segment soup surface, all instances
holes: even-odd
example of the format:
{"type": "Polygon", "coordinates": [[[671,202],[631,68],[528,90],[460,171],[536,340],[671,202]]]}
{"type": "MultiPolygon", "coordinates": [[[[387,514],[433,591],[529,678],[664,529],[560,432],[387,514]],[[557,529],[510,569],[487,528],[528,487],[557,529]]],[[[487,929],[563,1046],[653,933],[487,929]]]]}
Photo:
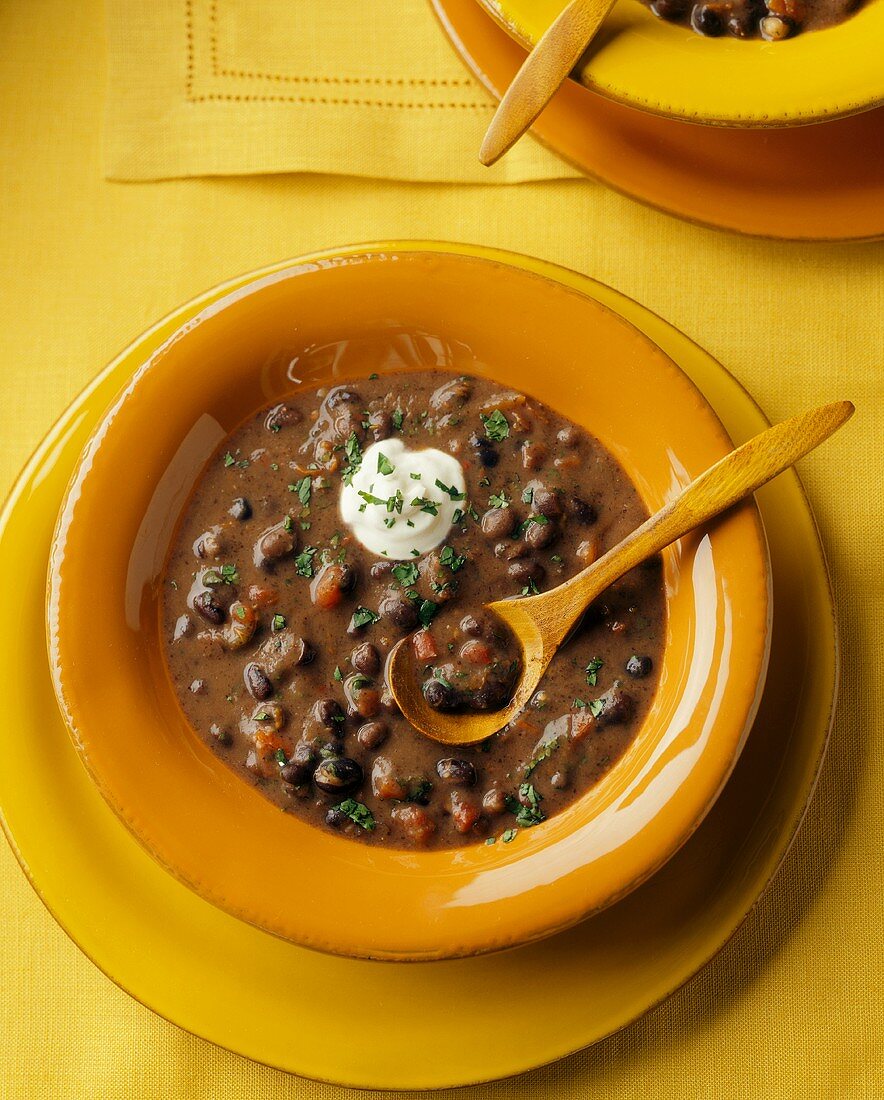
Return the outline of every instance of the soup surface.
{"type": "Polygon", "coordinates": [[[162,629],[169,673],[186,716],[196,731],[228,764],[278,805],[316,825],[365,842],[408,848],[510,842],[520,829],[537,825],[583,794],[615,764],[636,734],[653,699],[666,627],[661,562],[655,558],[611,587],[556,656],[532,701],[508,726],[480,745],[453,751],[423,737],[401,716],[384,682],[385,657],[401,638],[412,633],[429,703],[441,709],[496,709],[505,702],[518,669],[518,649],[481,606],[489,600],[544,591],[573,575],[642,522],[648,513],[620,465],[593,437],[544,405],[486,379],[430,370],[368,377],[329,389],[302,391],[255,416],[232,434],[208,465],[182,520],[165,574],[162,629]]]}
{"type": "Polygon", "coordinates": [[[859,7],[863,0],[699,0],[646,0],[654,14],[669,21],[685,23],[704,36],[730,35],[739,38],[761,37],[769,41],[781,41],[802,30],[817,30],[827,28],[843,21],[859,7]]]}

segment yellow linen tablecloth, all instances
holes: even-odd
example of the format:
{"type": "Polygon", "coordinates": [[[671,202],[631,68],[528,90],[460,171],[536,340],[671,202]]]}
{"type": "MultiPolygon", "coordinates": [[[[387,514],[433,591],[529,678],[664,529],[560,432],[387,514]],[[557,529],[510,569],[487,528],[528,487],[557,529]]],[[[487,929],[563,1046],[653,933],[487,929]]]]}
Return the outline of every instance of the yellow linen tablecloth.
{"type": "Polygon", "coordinates": [[[452,51],[424,0],[148,0],[107,0],[109,81],[106,120],[105,167],[110,178],[135,180],[201,175],[295,171],[429,181],[512,182],[579,174],[530,138],[490,171],[479,164],[476,154],[495,102],[452,51]]]}
{"type": "MultiPolygon", "coordinates": [[[[101,138],[105,83],[105,26],[101,0],[6,2],[0,9],[0,163],[3,167],[0,308],[0,481],[6,487],[51,421],[92,375],[149,323],[210,284],[268,262],[340,242],[411,236],[469,240],[533,253],[593,274],[663,314],[712,351],[750,388],[770,416],[778,419],[812,403],[850,396],[860,409],[852,425],[801,467],[830,554],[843,638],[842,701],[821,783],[797,842],[765,899],[721,955],[683,990],[624,1032],[581,1054],[513,1081],[449,1094],[476,1100],[627,1098],[872,1098],[884,1096],[882,980],[884,785],[882,514],[884,467],[882,449],[884,246],[805,246],[749,240],[685,225],[586,181],[558,181],[499,188],[288,176],[180,180],[136,186],[104,182],[101,138]]],[[[183,1033],[124,995],[79,953],[35,898],[7,846],[0,843],[0,1044],[0,1096],[7,1100],[235,1100],[339,1100],[355,1094],[260,1067],[183,1033]]],[[[15,715],[6,715],[3,736],[17,736],[15,715]]],[[[330,1022],[330,1042],[341,1032],[338,1020],[330,1022]]]]}

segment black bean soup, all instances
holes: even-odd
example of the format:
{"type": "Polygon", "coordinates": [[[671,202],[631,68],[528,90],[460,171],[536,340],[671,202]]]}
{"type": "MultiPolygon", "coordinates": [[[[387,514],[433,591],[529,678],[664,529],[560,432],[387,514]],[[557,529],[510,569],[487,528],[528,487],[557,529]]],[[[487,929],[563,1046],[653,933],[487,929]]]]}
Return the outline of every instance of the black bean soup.
{"type": "Polygon", "coordinates": [[[688,25],[699,34],[712,37],[728,35],[742,39],[760,37],[771,42],[784,40],[803,30],[819,30],[832,26],[845,20],[861,5],[862,0],[698,0],[646,0],[652,12],[663,19],[688,25]]]}
{"type": "Polygon", "coordinates": [[[230,766],[285,810],[349,838],[401,848],[507,842],[579,798],[611,768],[632,741],[653,699],[665,630],[665,603],[659,558],[628,574],[592,606],[575,634],[557,655],[528,707],[485,743],[453,752],[419,734],[400,714],[383,680],[386,656],[399,639],[412,633],[427,700],[439,709],[497,709],[507,701],[518,669],[517,649],[482,605],[494,599],[547,590],[580,570],[645,519],[648,513],[620,465],[591,435],[535,400],[480,378],[427,369],[300,393],[254,417],[231,434],[202,476],[178,531],[165,576],[162,625],[168,669],[184,712],[195,730],[230,766]],[[373,524],[374,551],[357,538],[361,524],[373,524]],[[350,525],[341,520],[346,496],[356,518],[350,525]],[[434,477],[431,459],[446,465],[446,477],[434,477]],[[398,550],[383,547],[388,532],[398,550]]]}

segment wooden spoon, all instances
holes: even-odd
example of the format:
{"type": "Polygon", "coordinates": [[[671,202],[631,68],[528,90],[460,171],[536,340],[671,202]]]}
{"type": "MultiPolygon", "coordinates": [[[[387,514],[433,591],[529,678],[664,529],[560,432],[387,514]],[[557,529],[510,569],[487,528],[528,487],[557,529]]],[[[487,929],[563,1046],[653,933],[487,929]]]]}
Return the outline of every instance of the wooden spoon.
{"type": "Polygon", "coordinates": [[[527,131],[571,72],[606,18],[616,0],[572,0],[547,30],[530,53],[501,100],[484,138],[479,154],[480,160],[486,166],[492,165],[527,131]]]}
{"type": "Polygon", "coordinates": [[[393,696],[407,720],[429,738],[450,745],[479,743],[500,729],[528,703],[555,652],[591,602],[628,571],[755,491],[823,442],[852,416],[855,407],[849,401],[837,402],[794,417],[759,434],[720,460],[692,482],[683,492],[595,562],[558,587],[538,595],[496,601],[485,605],[511,628],[521,648],[521,676],[512,699],[505,708],[494,712],[443,713],[428,706],[420,686],[423,676],[410,636],[400,641],[389,654],[387,676],[393,696]]]}

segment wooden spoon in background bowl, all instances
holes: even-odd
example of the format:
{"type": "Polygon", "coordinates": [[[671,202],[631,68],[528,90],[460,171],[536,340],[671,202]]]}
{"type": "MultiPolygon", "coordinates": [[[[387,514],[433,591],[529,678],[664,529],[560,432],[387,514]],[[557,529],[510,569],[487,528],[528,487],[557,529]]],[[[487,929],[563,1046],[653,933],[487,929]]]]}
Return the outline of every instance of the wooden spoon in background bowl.
{"type": "Polygon", "coordinates": [[[571,72],[607,17],[616,0],[572,0],[546,31],[529,54],[501,100],[486,133],[478,157],[485,166],[492,165],[511,148],[530,127],[571,72]]]}

